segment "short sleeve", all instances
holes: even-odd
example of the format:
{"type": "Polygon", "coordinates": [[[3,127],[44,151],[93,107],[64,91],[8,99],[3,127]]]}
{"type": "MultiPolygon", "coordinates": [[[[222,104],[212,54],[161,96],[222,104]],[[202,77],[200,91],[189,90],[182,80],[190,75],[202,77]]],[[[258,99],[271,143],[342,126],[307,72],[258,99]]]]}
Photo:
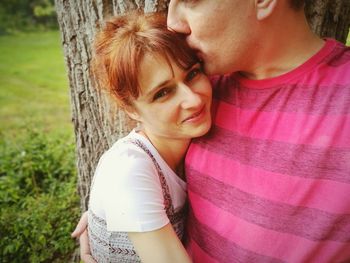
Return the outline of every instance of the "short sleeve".
{"type": "Polygon", "coordinates": [[[108,231],[141,232],[151,231],[161,228],[169,222],[164,206],[164,200],[160,183],[157,171],[151,159],[143,150],[130,146],[128,149],[120,151],[111,151],[104,155],[99,164],[95,174],[94,183],[99,188],[102,203],[106,219],[108,231]]]}

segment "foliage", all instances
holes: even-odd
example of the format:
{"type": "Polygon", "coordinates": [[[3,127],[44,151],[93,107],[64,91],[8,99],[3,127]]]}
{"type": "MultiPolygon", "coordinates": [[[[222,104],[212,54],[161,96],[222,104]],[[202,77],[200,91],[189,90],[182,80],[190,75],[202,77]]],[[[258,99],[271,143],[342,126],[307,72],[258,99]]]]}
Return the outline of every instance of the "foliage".
{"type": "Polygon", "coordinates": [[[72,141],[64,137],[53,138],[38,132],[28,131],[28,137],[15,144],[5,141],[4,136],[0,138],[0,234],[0,256],[1,262],[67,262],[75,246],[75,242],[70,238],[70,234],[74,227],[80,214],[79,209],[78,196],[76,192],[76,175],[74,161],[74,146],[72,141]]]}
{"type": "Polygon", "coordinates": [[[57,28],[57,22],[56,15],[54,7],[54,0],[1,0],[0,9],[0,34],[8,33],[15,31],[23,31],[37,29],[57,28]]]}

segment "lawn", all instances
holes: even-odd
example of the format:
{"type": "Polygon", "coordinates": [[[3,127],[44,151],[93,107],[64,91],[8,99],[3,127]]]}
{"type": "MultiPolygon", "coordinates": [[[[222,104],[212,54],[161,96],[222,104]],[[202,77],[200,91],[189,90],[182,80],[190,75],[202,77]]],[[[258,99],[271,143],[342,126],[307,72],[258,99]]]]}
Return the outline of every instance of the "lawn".
{"type": "Polygon", "coordinates": [[[0,36],[0,124],[0,133],[6,136],[15,136],[22,135],[26,127],[34,127],[40,130],[56,134],[72,134],[73,131],[70,119],[69,92],[68,84],[62,51],[60,44],[60,36],[58,31],[51,31],[49,32],[44,32],[21,34],[5,36],[0,36]]]}

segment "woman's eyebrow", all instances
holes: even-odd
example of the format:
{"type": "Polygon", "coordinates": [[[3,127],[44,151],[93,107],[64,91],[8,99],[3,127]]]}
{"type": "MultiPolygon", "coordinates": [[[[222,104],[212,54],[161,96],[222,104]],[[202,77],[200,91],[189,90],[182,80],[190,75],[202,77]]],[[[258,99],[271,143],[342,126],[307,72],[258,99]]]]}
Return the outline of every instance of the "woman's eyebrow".
{"type": "Polygon", "coordinates": [[[170,79],[166,80],[165,80],[161,82],[152,88],[147,92],[146,96],[148,96],[154,93],[154,91],[158,89],[163,86],[164,86],[170,82],[172,80],[170,79]]]}

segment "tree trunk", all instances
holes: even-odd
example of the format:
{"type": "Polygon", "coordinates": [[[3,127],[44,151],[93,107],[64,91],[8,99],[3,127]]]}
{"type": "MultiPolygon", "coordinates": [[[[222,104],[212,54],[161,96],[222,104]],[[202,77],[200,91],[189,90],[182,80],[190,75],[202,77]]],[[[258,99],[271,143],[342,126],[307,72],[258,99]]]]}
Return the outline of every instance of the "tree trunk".
{"type": "Polygon", "coordinates": [[[329,37],[337,39],[345,44],[349,32],[350,22],[350,0],[306,0],[307,4],[305,10],[311,27],[315,33],[322,37],[329,37]]]}
{"type": "MultiPolygon", "coordinates": [[[[91,179],[100,155],[118,138],[125,135],[131,129],[133,124],[128,119],[107,96],[94,88],[89,70],[89,63],[91,56],[91,43],[96,31],[96,26],[109,16],[122,13],[134,9],[142,9],[146,12],[151,12],[165,10],[169,0],[55,0],[56,9],[61,33],[62,42],[69,80],[71,94],[72,116],[76,139],[77,164],[79,179],[78,185],[81,198],[81,204],[82,210],[86,210],[91,179]]],[[[306,9],[311,26],[319,35],[333,37],[345,43],[350,21],[349,10],[349,0],[315,0],[308,2],[306,9]]]]}

